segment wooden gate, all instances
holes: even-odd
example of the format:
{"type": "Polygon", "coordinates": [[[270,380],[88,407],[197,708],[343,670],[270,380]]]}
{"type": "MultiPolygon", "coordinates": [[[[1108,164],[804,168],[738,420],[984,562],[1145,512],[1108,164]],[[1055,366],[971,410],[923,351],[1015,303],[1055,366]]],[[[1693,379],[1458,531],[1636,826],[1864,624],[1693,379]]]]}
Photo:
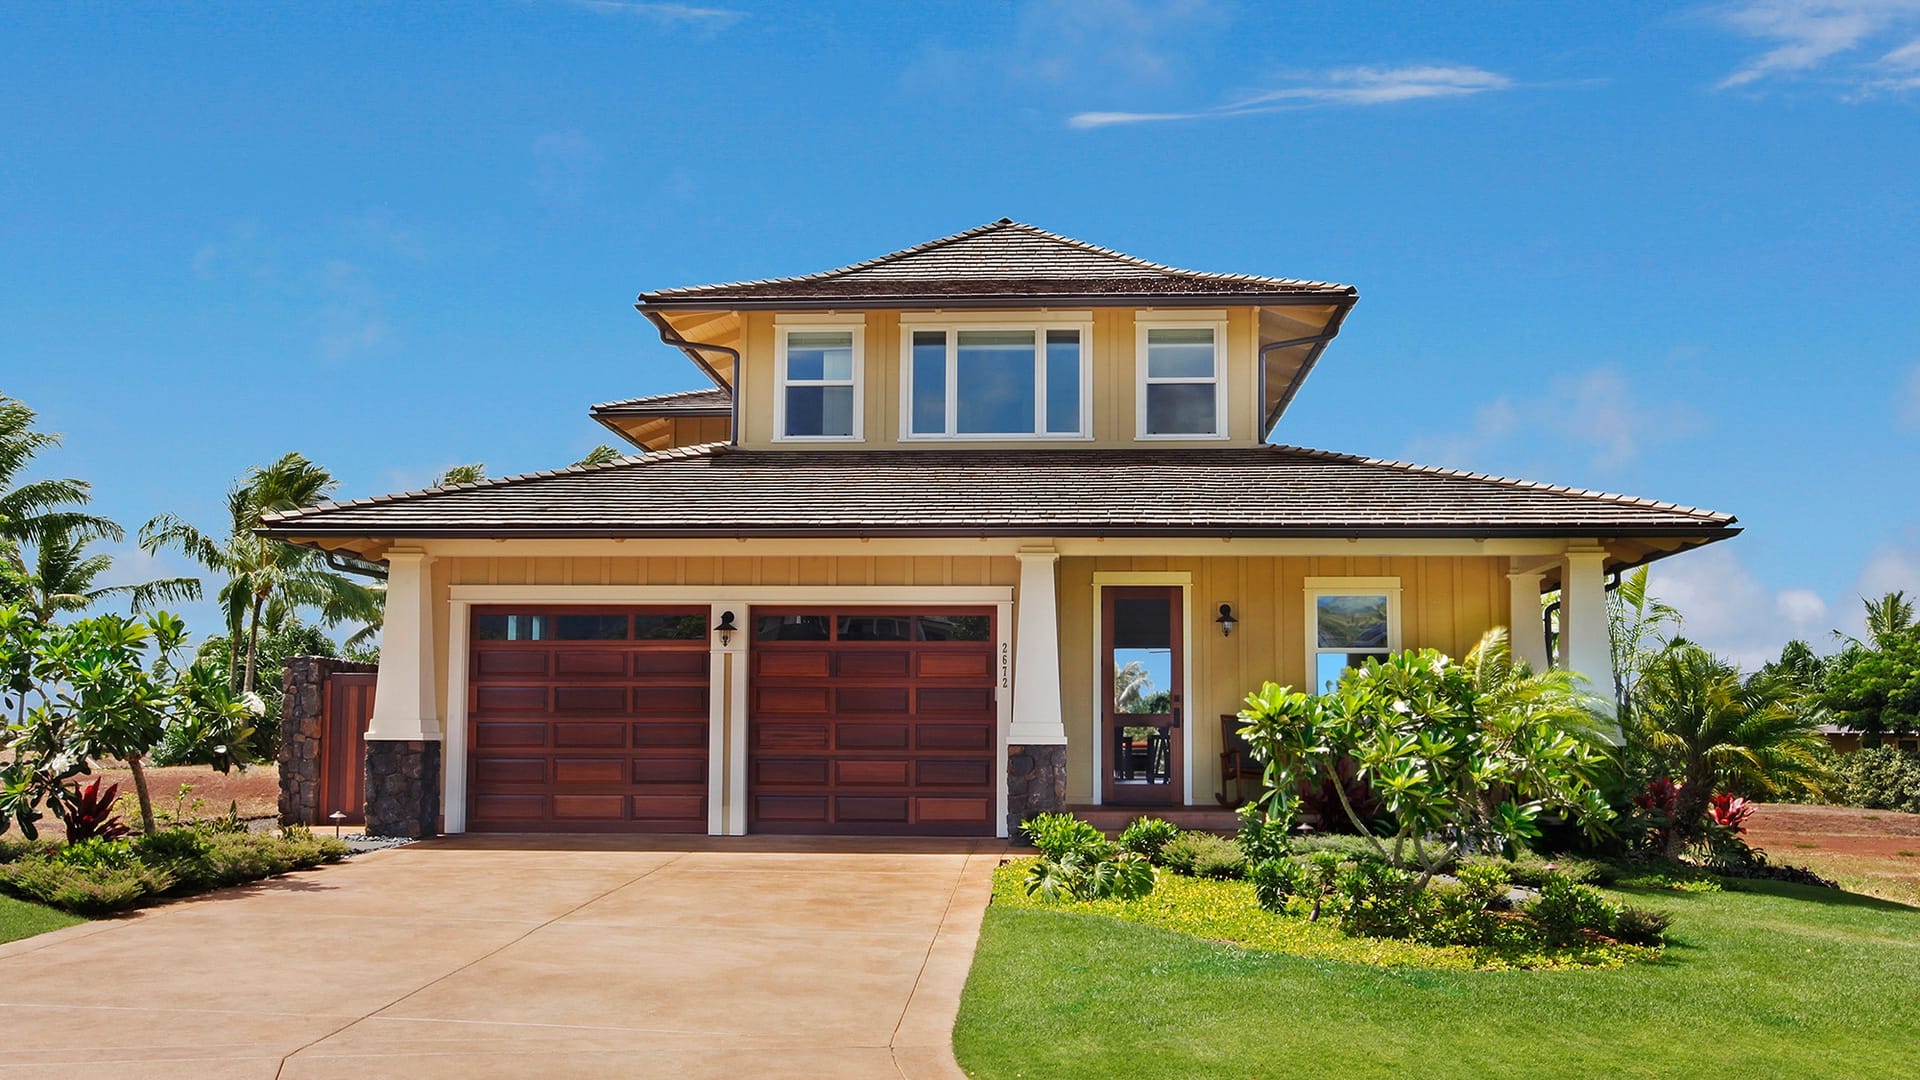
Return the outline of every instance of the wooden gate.
{"type": "Polygon", "coordinates": [[[363,824],[365,815],[364,781],[366,752],[365,735],[373,713],[376,673],[333,672],[327,676],[323,694],[321,736],[319,754],[322,764],[316,826],[332,824],[331,813],[344,812],[343,824],[363,824]]]}

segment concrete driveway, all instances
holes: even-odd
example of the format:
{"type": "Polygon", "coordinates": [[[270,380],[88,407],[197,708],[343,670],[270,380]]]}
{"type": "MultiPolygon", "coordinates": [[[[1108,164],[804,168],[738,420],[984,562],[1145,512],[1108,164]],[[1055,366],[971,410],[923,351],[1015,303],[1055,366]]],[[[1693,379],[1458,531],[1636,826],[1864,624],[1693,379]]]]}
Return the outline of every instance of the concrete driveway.
{"type": "Polygon", "coordinates": [[[48,1075],[93,1065],[109,1075],[168,1077],[326,1077],[725,1076],[888,1077],[957,1076],[949,1036],[1003,842],[508,837],[441,840],[358,857],[349,863],[0,946],[0,1075],[48,1075]]]}

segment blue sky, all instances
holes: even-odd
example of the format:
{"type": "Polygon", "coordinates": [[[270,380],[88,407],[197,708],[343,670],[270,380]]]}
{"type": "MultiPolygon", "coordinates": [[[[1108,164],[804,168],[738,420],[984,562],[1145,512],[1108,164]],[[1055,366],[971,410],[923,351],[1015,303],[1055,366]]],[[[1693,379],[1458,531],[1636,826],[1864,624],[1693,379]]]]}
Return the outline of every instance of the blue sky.
{"type": "MultiPolygon", "coordinates": [[[[217,525],[224,487],[247,466],[296,448],[335,469],[350,496],[418,486],[449,464],[483,459],[495,474],[563,465],[606,437],[584,414],[589,402],[700,385],[629,305],[644,288],[819,270],[1006,216],[1176,265],[1353,282],[1363,300],[1275,436],[1282,441],[1618,490],[1737,512],[1746,535],[1655,568],[1657,586],[1688,609],[1692,634],[1751,663],[1787,639],[1856,624],[1857,596],[1920,581],[1920,0],[1750,0],[1692,5],[1109,3],[691,4],[529,0],[439,5],[17,5],[0,24],[0,387],[68,437],[46,468],[92,479],[99,509],[131,524],[166,509],[217,525]]],[[[127,576],[178,568],[126,556],[127,576]]]]}

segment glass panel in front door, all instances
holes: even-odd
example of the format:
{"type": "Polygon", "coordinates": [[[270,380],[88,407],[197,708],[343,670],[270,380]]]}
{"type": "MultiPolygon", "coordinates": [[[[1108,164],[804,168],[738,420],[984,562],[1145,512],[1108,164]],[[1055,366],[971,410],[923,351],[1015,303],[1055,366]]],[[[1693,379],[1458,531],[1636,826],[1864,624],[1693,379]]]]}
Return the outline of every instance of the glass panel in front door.
{"type": "Polygon", "coordinates": [[[1113,676],[1112,782],[1117,785],[1143,787],[1163,786],[1172,783],[1171,738],[1178,706],[1171,623],[1173,598],[1169,595],[1142,597],[1116,597],[1113,601],[1113,627],[1110,647],[1113,676]]]}

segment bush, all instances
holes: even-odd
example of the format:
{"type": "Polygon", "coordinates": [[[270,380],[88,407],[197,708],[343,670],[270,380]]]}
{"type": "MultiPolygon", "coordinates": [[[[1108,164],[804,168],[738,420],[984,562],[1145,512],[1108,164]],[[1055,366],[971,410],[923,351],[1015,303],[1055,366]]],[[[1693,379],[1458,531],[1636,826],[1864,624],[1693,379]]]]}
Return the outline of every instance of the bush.
{"type": "Polygon", "coordinates": [[[1288,818],[1271,814],[1258,802],[1245,805],[1237,811],[1240,822],[1236,839],[1249,864],[1281,858],[1288,854],[1290,829],[1288,818]]]}
{"type": "Polygon", "coordinates": [[[1309,854],[1317,852],[1331,852],[1348,861],[1382,861],[1378,850],[1368,838],[1350,834],[1311,834],[1292,838],[1289,844],[1289,850],[1298,854],[1309,854]]]}
{"type": "Polygon", "coordinates": [[[1125,850],[1144,857],[1157,864],[1161,863],[1162,849],[1181,834],[1180,828],[1162,819],[1141,817],[1129,824],[1119,837],[1119,844],[1125,850]]]}
{"type": "Polygon", "coordinates": [[[1098,860],[1113,853],[1114,847],[1101,830],[1069,813],[1043,813],[1032,818],[1022,825],[1022,830],[1046,860],[1057,861],[1075,854],[1098,860]]]}
{"type": "Polygon", "coordinates": [[[1537,926],[1548,944],[1559,946],[1582,944],[1595,935],[1613,937],[1623,909],[1591,886],[1577,884],[1560,875],[1553,875],[1541,884],[1539,897],[1526,907],[1526,914],[1537,926]]]}
{"type": "Polygon", "coordinates": [[[1834,801],[1856,807],[1914,813],[1920,813],[1920,756],[1891,747],[1883,746],[1858,750],[1841,757],[1834,769],[1835,781],[1830,794],[1834,801]]]}
{"type": "Polygon", "coordinates": [[[1625,944],[1647,946],[1658,946],[1664,943],[1664,934],[1671,921],[1671,916],[1667,913],[1626,905],[1621,908],[1611,936],[1625,944]]]}
{"type": "Polygon", "coordinates": [[[1456,868],[1457,874],[1469,867],[1482,866],[1500,867],[1512,884],[1537,889],[1551,876],[1556,874],[1578,884],[1609,885],[1617,879],[1618,871],[1608,864],[1572,856],[1549,859],[1529,853],[1523,853],[1516,858],[1508,859],[1496,856],[1471,856],[1461,859],[1456,868]]]}
{"type": "Polygon", "coordinates": [[[1342,927],[1352,933],[1375,937],[1405,938],[1413,936],[1429,922],[1434,901],[1428,892],[1416,888],[1416,875],[1375,860],[1342,865],[1336,885],[1342,927]]]}
{"type": "Polygon", "coordinates": [[[210,827],[175,828],[130,839],[85,841],[54,850],[50,845],[13,845],[14,857],[0,864],[0,890],[78,913],[92,915],[126,909],[154,896],[196,892],[255,880],[344,858],[349,850],[337,839],[317,837],[303,829],[288,829],[277,835],[227,831],[210,827]]]}
{"type": "Polygon", "coordinates": [[[1161,851],[1161,864],[1176,872],[1188,876],[1230,880],[1244,877],[1247,869],[1247,857],[1235,842],[1208,833],[1186,832],[1166,844],[1161,851]]]}

